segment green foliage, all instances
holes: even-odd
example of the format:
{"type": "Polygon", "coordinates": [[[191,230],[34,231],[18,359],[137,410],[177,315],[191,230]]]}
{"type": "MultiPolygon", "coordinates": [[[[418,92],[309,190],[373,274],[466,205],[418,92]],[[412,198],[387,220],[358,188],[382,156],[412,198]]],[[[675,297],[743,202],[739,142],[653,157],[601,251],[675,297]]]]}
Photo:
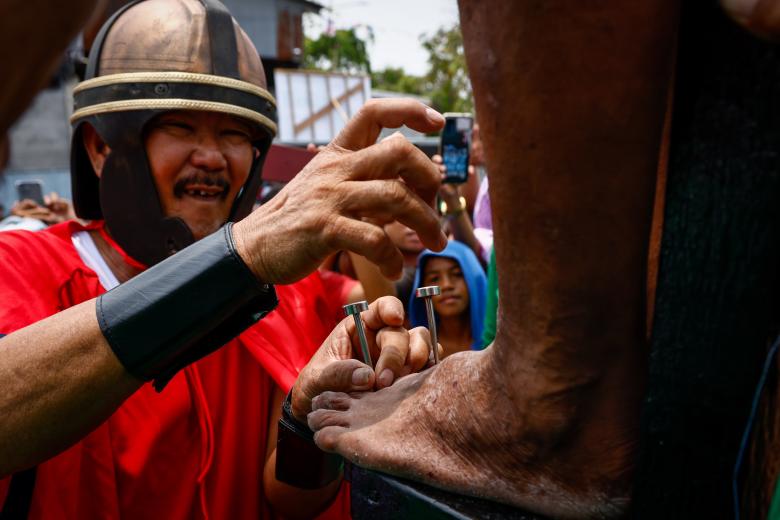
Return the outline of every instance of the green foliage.
{"type": "MultiPolygon", "coordinates": [[[[305,38],[303,64],[305,68],[335,72],[356,73],[371,73],[370,62],[367,51],[367,43],[356,34],[355,28],[339,29],[332,34],[323,33],[316,39],[305,38]]],[[[373,35],[370,30],[367,38],[369,42],[373,41],[373,35]]]]}
{"type": "Polygon", "coordinates": [[[429,72],[425,77],[424,94],[431,99],[434,107],[440,111],[473,112],[473,100],[463,46],[463,41],[459,25],[449,28],[442,28],[430,37],[425,35],[420,38],[423,46],[429,53],[429,72]]]}
{"type": "Polygon", "coordinates": [[[372,87],[376,89],[419,95],[423,95],[424,83],[422,78],[415,76],[407,75],[401,67],[397,68],[389,67],[381,71],[373,72],[371,76],[372,83],[372,87]]]}
{"type": "Polygon", "coordinates": [[[450,28],[442,28],[432,35],[422,35],[420,39],[422,46],[428,53],[429,72],[423,77],[407,75],[401,67],[391,67],[372,73],[366,45],[373,41],[373,34],[369,29],[367,39],[361,39],[356,33],[356,28],[338,29],[332,34],[323,33],[316,39],[305,38],[303,64],[305,68],[335,72],[358,73],[370,74],[373,88],[424,96],[430,99],[434,108],[440,111],[469,112],[473,111],[472,93],[464,53],[462,36],[458,24],[450,28]]]}

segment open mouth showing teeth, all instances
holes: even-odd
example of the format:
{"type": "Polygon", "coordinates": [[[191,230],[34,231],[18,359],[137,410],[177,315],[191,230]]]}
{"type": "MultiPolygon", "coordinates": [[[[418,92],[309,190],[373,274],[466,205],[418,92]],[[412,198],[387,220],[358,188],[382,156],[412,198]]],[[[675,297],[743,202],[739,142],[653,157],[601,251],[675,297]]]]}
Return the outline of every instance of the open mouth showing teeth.
{"type": "Polygon", "coordinates": [[[184,194],[191,197],[199,198],[208,200],[212,200],[220,198],[223,190],[213,190],[191,189],[185,189],[184,194]]]}
{"type": "Polygon", "coordinates": [[[212,180],[210,179],[206,182],[193,182],[190,178],[189,182],[185,181],[179,181],[174,187],[174,195],[178,197],[185,197],[203,201],[212,201],[225,199],[229,190],[229,184],[221,179],[212,180]]]}

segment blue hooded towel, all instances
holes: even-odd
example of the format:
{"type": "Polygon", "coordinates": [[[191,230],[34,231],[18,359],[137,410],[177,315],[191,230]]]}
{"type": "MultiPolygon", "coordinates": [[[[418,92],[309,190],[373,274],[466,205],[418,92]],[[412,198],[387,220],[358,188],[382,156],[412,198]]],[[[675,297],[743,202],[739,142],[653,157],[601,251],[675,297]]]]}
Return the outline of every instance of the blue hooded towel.
{"type": "Polygon", "coordinates": [[[466,246],[458,241],[450,240],[444,250],[438,253],[425,249],[418,258],[413,288],[409,302],[409,319],[412,327],[427,326],[427,317],[423,300],[415,297],[415,292],[421,283],[422,274],[426,261],[432,257],[443,257],[458,261],[468,288],[470,302],[469,307],[472,341],[471,350],[482,350],[481,340],[484,323],[486,304],[487,282],[485,273],[475,254],[466,246]]]}

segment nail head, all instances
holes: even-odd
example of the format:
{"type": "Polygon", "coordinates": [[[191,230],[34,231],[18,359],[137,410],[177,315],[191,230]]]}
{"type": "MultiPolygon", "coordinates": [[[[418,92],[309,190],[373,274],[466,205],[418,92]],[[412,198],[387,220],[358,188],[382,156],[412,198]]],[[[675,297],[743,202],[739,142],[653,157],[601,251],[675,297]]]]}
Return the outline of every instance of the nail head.
{"type": "Polygon", "coordinates": [[[425,287],[421,287],[416,290],[416,297],[420,298],[423,297],[429,297],[438,295],[442,294],[439,286],[427,286],[425,287]]]}
{"type": "Polygon", "coordinates": [[[347,316],[358,314],[361,312],[368,310],[369,307],[367,301],[361,301],[350,304],[344,305],[343,308],[344,311],[347,316]]]}

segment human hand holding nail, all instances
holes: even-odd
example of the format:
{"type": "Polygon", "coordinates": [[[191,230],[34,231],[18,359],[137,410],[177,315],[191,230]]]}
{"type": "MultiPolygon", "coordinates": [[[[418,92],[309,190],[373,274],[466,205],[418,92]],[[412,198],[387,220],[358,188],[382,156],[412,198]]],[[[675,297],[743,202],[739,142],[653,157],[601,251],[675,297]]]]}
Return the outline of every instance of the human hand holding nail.
{"type": "Polygon", "coordinates": [[[363,363],[358,334],[353,317],[349,315],[339,323],[301,372],[292,389],[291,409],[295,418],[304,423],[311,408],[311,399],[324,392],[349,392],[379,389],[389,386],[398,378],[420,370],[428,363],[431,346],[430,336],[426,328],[420,327],[410,330],[403,329],[403,306],[398,299],[390,296],[376,299],[362,315],[366,338],[376,370],[363,363]]]}

